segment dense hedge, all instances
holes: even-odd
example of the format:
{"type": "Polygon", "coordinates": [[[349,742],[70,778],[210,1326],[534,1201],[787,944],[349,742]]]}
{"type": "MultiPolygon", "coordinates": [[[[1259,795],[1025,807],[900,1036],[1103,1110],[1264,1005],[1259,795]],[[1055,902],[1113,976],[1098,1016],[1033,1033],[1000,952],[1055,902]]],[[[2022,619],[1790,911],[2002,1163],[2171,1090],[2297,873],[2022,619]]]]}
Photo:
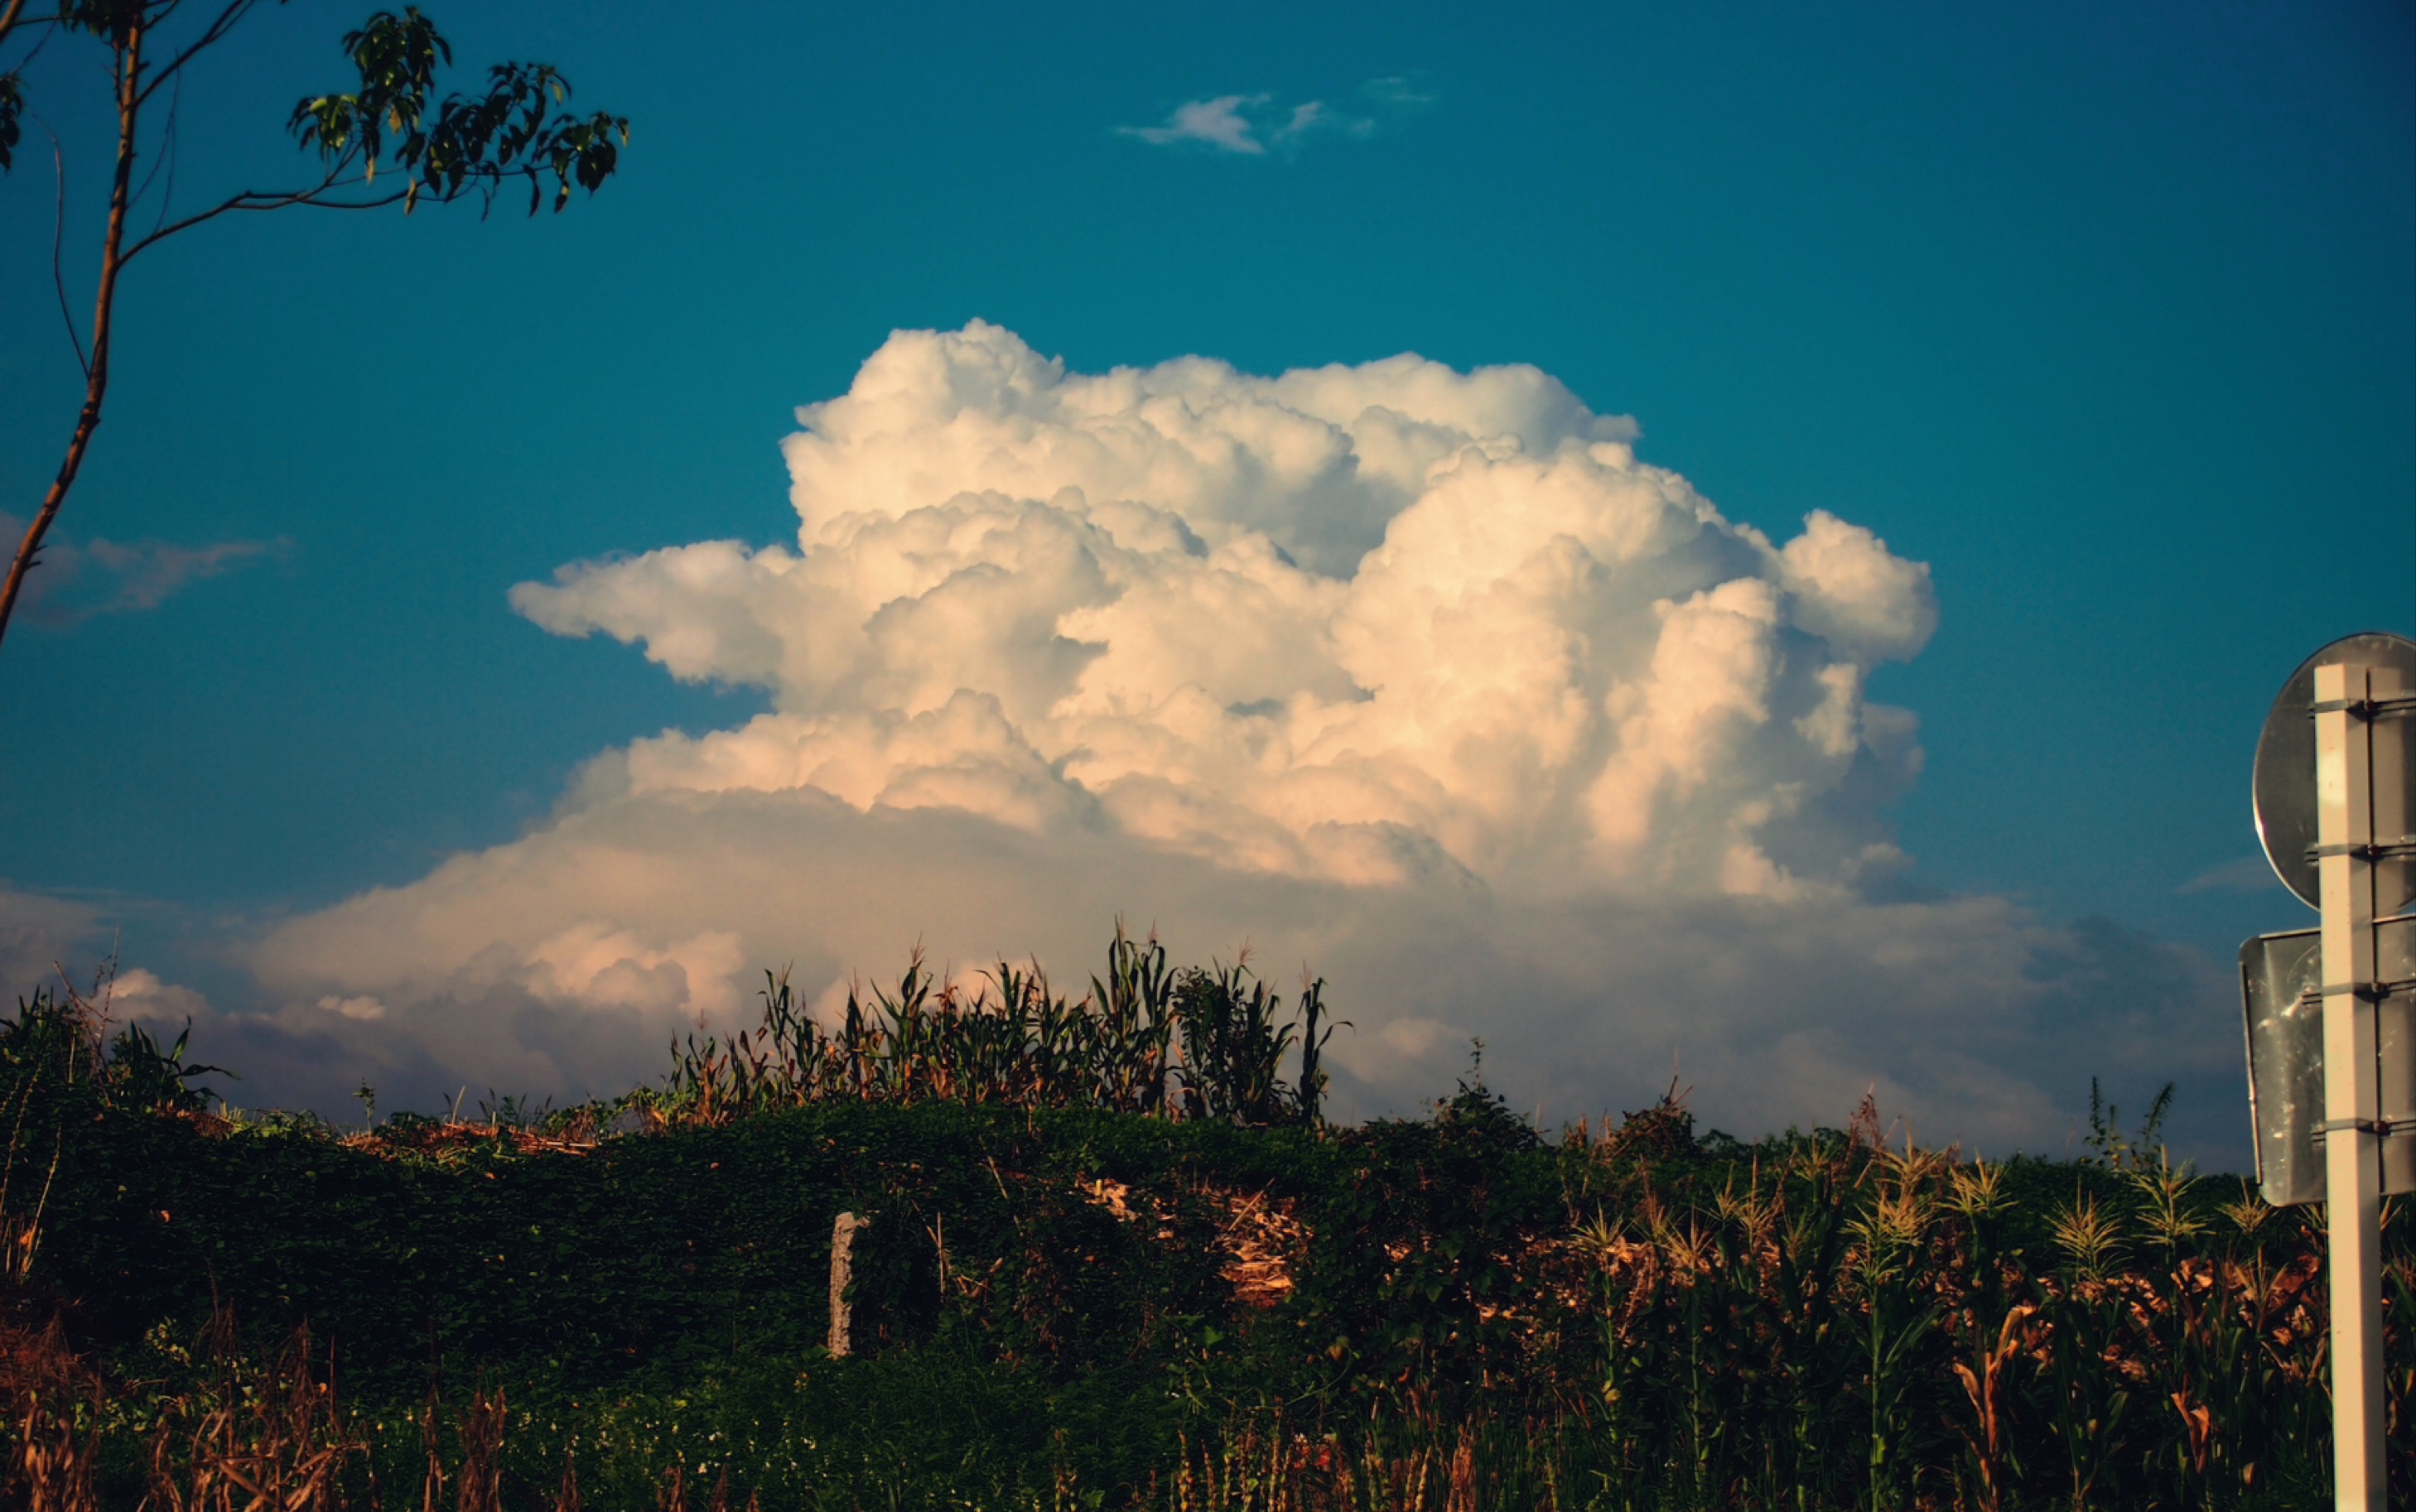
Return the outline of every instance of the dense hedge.
{"type": "MultiPolygon", "coordinates": [[[[1427,1493],[1457,1506],[2284,1506],[2319,1496],[2326,1472],[2317,1231],[2246,1199],[2237,1178],[2189,1180],[2114,1145],[2103,1160],[1977,1164],[1882,1145],[1876,1121],[1748,1145],[1698,1131],[1675,1104],[1642,1111],[1602,1137],[1544,1138],[1475,1086],[1416,1119],[1261,1128],[1084,1109],[840,1098],[592,1136],[400,1118],[367,1135],[293,1116],[234,1121],[203,1112],[179,1062],[157,1045],[128,1044],[72,1077],[14,1081],[8,1223],[40,1174],[42,1220],[6,1294],[15,1359],[55,1313],[60,1367],[0,1369],[19,1396],[18,1462],[40,1420],[23,1415],[78,1381],[93,1410],[59,1408],[58,1444],[91,1427],[102,1505],[133,1508],[166,1463],[201,1465],[217,1408],[263,1425],[333,1380],[351,1425],[326,1491],[362,1506],[422,1503],[432,1465],[445,1505],[491,1473],[505,1505],[647,1506],[724,1499],[777,1506],[1257,1505],[1231,1465],[1254,1455],[1297,1505],[1401,1506],[1427,1493]],[[824,1352],[832,1220],[844,1209],[870,1218],[856,1264],[859,1356],[824,1352]]],[[[2416,1295],[2404,1215],[2390,1233],[2394,1473],[2407,1495],[2416,1295]]],[[[51,1064],[23,1035],[0,1038],[0,1071],[51,1064]]]]}
{"type": "Polygon", "coordinates": [[[960,1273],[1006,1258],[989,1308],[1002,1353],[1075,1370],[1127,1350],[1160,1312],[1217,1312],[1217,1262],[1202,1238],[1211,1220],[1185,1186],[1205,1180],[1307,1188],[1325,1180],[1331,1153],[1304,1136],[1095,1115],[1028,1114],[954,1105],[829,1104],[763,1115],[732,1126],[609,1140],[581,1152],[518,1153],[509,1130],[450,1145],[438,1156],[340,1142],[304,1125],[209,1130],[201,1120],[104,1111],[72,1131],[42,1246],[45,1276],[77,1305],[77,1325],[109,1351],[128,1347],[163,1318],[194,1328],[221,1302],[251,1328],[278,1334],[305,1322],[345,1352],[355,1390],[417,1390],[431,1354],[456,1371],[538,1367],[569,1385],[606,1385],[638,1370],[680,1369],[738,1352],[794,1355],[823,1340],[832,1220],[844,1209],[873,1220],[856,1266],[875,1339],[926,1338],[937,1325],[939,1242],[944,1238],[960,1273]],[[1077,1182],[1104,1175],[1164,1190],[1174,1206],[1170,1239],[1147,1238],[1079,1192],[1077,1182]]]}
{"type": "MultiPolygon", "coordinates": [[[[290,1118],[251,1123],[100,1108],[70,1126],[42,1240],[42,1279],[71,1305],[77,1333],[111,1355],[136,1346],[163,1321],[197,1332],[219,1305],[263,1339],[306,1325],[342,1351],[355,1391],[418,1393],[432,1357],[453,1373],[539,1370],[568,1387],[597,1388],[647,1370],[680,1371],[736,1355],[798,1355],[824,1340],[832,1222],[845,1209],[872,1220],[855,1265],[874,1344],[927,1340],[941,1325],[940,1248],[959,1279],[983,1278],[979,1321],[997,1355],[1067,1373],[1151,1350],[1167,1317],[1241,1324],[1211,1237],[1223,1216],[1201,1193],[1251,1194],[1297,1205],[1309,1240],[1291,1323],[1326,1328],[1368,1363],[1424,1350],[1427,1370],[1455,1379],[1486,1367],[1487,1332],[1462,1327],[1480,1304],[1511,1295],[1518,1251],[1648,1174],[1663,1201],[1679,1205],[1720,1191],[1759,1150],[1714,1155],[1689,1145],[1617,1165],[1551,1145],[1478,1093],[1425,1120],[1383,1120],[1323,1136],[1081,1111],[835,1102],[564,1150],[491,1125],[425,1150],[290,1118]],[[1105,1177],[1156,1205],[1147,1223],[1122,1220],[1082,1188],[1105,1177]]],[[[2122,1183],[2101,1165],[2018,1160],[2008,1166],[2007,1241],[2017,1252],[2047,1243],[2047,1212],[2079,1192],[2116,1202],[2122,1183]]]]}

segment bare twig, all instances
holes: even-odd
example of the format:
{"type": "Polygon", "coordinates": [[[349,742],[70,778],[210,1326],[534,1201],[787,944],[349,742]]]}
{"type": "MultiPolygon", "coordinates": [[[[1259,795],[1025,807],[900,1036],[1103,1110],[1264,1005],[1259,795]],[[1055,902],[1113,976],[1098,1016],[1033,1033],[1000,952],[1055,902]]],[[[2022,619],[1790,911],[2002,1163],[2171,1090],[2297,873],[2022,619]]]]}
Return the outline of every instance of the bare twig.
{"type": "Polygon", "coordinates": [[[173,201],[181,100],[181,79],[173,92],[161,140],[151,168],[132,198],[138,202],[146,196],[152,184],[165,168],[167,179],[154,229],[164,223],[173,201]]]}
{"type": "MultiPolygon", "coordinates": [[[[193,57],[224,38],[256,4],[256,0],[231,0],[200,37],[178,52],[136,94],[135,102],[138,106],[147,101],[150,95],[169,80],[175,77],[193,57]]],[[[181,1],[171,0],[167,8],[142,24],[147,28],[164,22],[181,1]]]]}
{"type": "Polygon", "coordinates": [[[56,183],[53,263],[54,288],[61,315],[82,372],[89,379],[90,364],[86,357],[79,332],[74,323],[64,283],[63,265],[63,244],[65,200],[63,148],[55,132],[41,116],[36,115],[36,120],[53,144],[56,183]]]}

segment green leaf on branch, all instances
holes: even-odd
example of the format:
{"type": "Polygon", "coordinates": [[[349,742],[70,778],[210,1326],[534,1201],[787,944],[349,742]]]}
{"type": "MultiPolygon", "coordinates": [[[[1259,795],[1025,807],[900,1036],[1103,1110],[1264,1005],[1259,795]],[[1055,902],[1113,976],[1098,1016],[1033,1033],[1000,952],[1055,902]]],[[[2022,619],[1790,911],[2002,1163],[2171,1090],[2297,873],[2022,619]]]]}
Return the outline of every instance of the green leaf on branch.
{"type": "Polygon", "coordinates": [[[552,178],[554,210],[566,208],[573,185],[593,193],[618,168],[617,150],[628,141],[627,119],[601,112],[583,118],[566,112],[548,115],[548,106],[568,101],[570,82],[550,64],[505,63],[491,67],[484,95],[448,94],[435,102],[438,70],[452,60],[449,45],[429,19],[414,6],[398,14],[382,10],[343,41],[359,78],[354,93],[309,97],[297,103],[288,124],[299,145],[318,153],[334,174],[357,162],[364,182],[373,181],[383,163],[407,176],[400,197],[407,213],[424,197],[445,202],[476,192],[488,207],[507,179],[527,180],[533,216],[544,202],[545,178],[552,178]]]}
{"type": "Polygon", "coordinates": [[[12,73],[0,76],[0,172],[8,172],[13,165],[13,151],[21,138],[20,117],[23,102],[21,80],[18,75],[12,73]]]}

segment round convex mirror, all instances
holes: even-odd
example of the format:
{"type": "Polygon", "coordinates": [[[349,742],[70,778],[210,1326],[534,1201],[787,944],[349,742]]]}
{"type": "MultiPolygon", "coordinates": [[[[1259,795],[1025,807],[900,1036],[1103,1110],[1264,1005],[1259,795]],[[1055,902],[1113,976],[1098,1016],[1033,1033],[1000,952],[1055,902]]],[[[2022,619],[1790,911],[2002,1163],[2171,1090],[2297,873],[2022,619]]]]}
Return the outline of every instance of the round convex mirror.
{"type": "MultiPolygon", "coordinates": [[[[2255,818],[2265,854],[2279,878],[2309,906],[2319,906],[2318,865],[2310,852],[2317,844],[2313,674],[2318,666],[2350,664],[2398,669],[2404,691],[2416,694],[2416,643],[2394,634],[2376,632],[2349,636],[2324,647],[2299,666],[2276,696],[2258,741],[2253,780],[2255,818]]],[[[2411,896],[2404,886],[2396,898],[2377,897],[2377,914],[2393,914],[2408,906],[2411,896]]],[[[2402,776],[2416,790],[2416,760],[2404,767],[2402,776]]],[[[2414,868],[2385,868],[2385,872],[2408,876],[2414,868]]],[[[2401,811],[2416,816],[2416,802],[2401,811]]]]}

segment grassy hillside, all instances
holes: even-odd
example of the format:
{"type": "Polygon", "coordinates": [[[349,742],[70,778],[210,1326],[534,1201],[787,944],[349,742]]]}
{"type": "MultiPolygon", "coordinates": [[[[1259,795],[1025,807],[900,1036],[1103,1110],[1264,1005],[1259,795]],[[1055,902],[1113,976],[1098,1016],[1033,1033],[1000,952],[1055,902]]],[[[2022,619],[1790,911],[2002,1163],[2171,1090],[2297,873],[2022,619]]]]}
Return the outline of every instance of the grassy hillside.
{"type": "MultiPolygon", "coordinates": [[[[825,1034],[772,982],[760,1032],[681,1047],[662,1085],[543,1118],[388,1119],[371,1130],[212,1112],[179,1048],[103,1028],[81,1001],[37,1000],[0,1026],[0,1113],[12,1131],[1,1201],[11,1499],[52,1507],[1262,1507],[2299,1506],[2327,1502],[2318,1235],[2301,1212],[2264,1209],[2235,1178],[2192,1179],[2109,1136],[2093,1161],[1978,1163],[1887,1144],[1868,1110],[1845,1127],[1748,1144],[1699,1132],[1675,1102],[1547,1141],[1472,1085],[1419,1118],[1337,1129],[1318,1118],[1317,1023],[1237,972],[1171,972],[1154,948],[1121,939],[1088,998],[1070,1004],[1019,978],[969,1002],[912,973],[825,1034]],[[861,1214],[850,1357],[826,1350],[833,1221],[861,1214]]],[[[2404,1214],[2389,1232],[2395,1494],[2410,1491],[2416,1278],[2404,1214]]]]}

